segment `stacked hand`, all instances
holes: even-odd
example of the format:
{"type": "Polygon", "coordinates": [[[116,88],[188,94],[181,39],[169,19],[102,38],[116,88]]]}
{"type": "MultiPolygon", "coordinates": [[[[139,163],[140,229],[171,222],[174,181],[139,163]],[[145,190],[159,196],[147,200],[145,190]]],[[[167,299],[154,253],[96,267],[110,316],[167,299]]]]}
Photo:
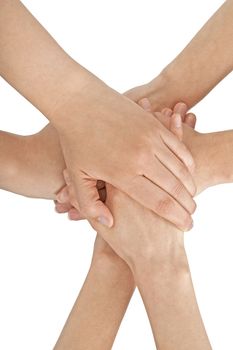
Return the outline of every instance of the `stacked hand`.
{"type": "Polygon", "coordinates": [[[96,186],[99,179],[111,184],[141,204],[174,224],[182,230],[190,229],[192,225],[191,215],[195,209],[195,203],[192,198],[195,193],[195,186],[191,174],[194,170],[194,162],[190,153],[184,144],[155,118],[152,114],[145,111],[127,98],[116,93],[109,94],[106,88],[104,104],[100,111],[99,100],[91,103],[91,107],[87,108],[87,104],[84,96],[80,107],[75,98],[71,99],[55,113],[57,117],[56,127],[59,135],[64,156],[74,188],[75,194],[79,204],[80,213],[90,220],[95,219],[106,226],[111,227],[113,223],[113,218],[109,210],[99,198],[96,186]],[[64,112],[67,116],[64,127],[64,112]]]}
{"type": "MultiPolygon", "coordinates": [[[[164,108],[161,113],[159,112],[154,113],[154,116],[181,141],[183,140],[184,126],[195,128],[196,119],[195,115],[191,113],[187,113],[188,107],[183,103],[179,103],[175,106],[173,111],[169,108],[164,108]]],[[[76,199],[74,188],[72,185],[67,169],[63,171],[66,184],[57,195],[57,200],[55,201],[56,209],[57,213],[68,213],[69,218],[72,220],[81,220],[87,218],[81,214],[79,204],[76,199]]],[[[96,187],[98,191],[100,200],[105,202],[106,192],[105,183],[102,181],[98,181],[96,187]]],[[[148,99],[144,98],[140,102],[141,107],[150,112],[151,107],[148,99]]],[[[188,132],[187,127],[186,130],[186,135],[188,132]]]]}

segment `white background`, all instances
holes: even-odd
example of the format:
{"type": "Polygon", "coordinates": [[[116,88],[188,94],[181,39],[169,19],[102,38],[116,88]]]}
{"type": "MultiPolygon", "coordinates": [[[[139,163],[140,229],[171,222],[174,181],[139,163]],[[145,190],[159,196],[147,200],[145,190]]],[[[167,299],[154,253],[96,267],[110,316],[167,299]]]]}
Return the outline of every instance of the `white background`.
{"type": "MultiPolygon", "coordinates": [[[[68,221],[65,215],[60,216],[54,212],[53,203],[41,200],[32,200],[1,191],[0,196],[1,215],[0,234],[0,350],[51,350],[74,302],[88,270],[95,235],[86,222],[78,223],[68,221]]],[[[218,0],[204,1],[170,0],[84,0],[59,1],[55,0],[24,0],[25,4],[57,40],[68,53],[114,88],[122,92],[132,87],[150,80],[184,47],[197,31],[223,2],[218,0]]],[[[233,185],[225,185],[208,190],[197,199],[198,209],[194,217],[195,225],[194,230],[186,235],[186,245],[196,291],[203,318],[214,350],[228,350],[233,348],[232,329],[233,319],[233,288],[232,281],[233,259],[232,217],[233,185]]],[[[1,79],[0,84],[0,128],[14,133],[29,134],[37,131],[45,125],[46,119],[15,91],[1,79]]],[[[226,129],[230,129],[233,124],[231,107],[233,82],[231,74],[203,101],[194,109],[198,117],[197,130],[204,132],[226,129]]],[[[138,294],[136,293],[126,315],[114,346],[114,350],[125,349],[154,349],[154,343],[143,306],[138,294]]]]}

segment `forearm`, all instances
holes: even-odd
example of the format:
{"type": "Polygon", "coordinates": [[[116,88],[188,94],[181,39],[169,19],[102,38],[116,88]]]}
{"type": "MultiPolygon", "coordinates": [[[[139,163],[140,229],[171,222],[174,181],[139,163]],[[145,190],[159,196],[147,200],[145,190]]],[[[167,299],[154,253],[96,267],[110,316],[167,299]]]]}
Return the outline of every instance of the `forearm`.
{"type": "Polygon", "coordinates": [[[136,285],[139,287],[151,324],[157,345],[159,349],[179,349],[184,350],[195,349],[210,349],[208,341],[198,308],[194,293],[187,260],[184,248],[183,234],[171,224],[139,205],[134,201],[117,190],[107,186],[107,203],[114,214],[115,224],[113,228],[109,229],[99,226],[99,230],[104,238],[109,244],[129,265],[133,274],[136,285]],[[184,298],[186,304],[181,304],[184,298]],[[193,347],[193,343],[197,346],[193,347]]]}
{"type": "Polygon", "coordinates": [[[107,256],[94,259],[83,287],[66,323],[59,339],[55,347],[55,350],[109,350],[111,349],[116,335],[123,317],[134,290],[134,281],[130,270],[123,260],[115,256],[114,258],[107,256]]]}
{"type": "Polygon", "coordinates": [[[190,272],[188,267],[188,263],[183,249],[183,253],[174,260],[174,254],[167,255],[167,261],[161,265],[156,265],[156,260],[144,261],[143,267],[137,266],[134,276],[144,302],[151,324],[157,347],[157,349],[170,350],[186,350],[195,349],[206,350],[211,348],[201,317],[198,307],[192,283],[190,272]]]}
{"type": "Polygon", "coordinates": [[[36,197],[48,199],[55,199],[57,191],[64,185],[64,179],[62,173],[66,166],[64,160],[56,131],[50,126],[46,126],[40,133],[30,136],[20,136],[0,131],[0,164],[1,168],[0,177],[0,188],[19,194],[31,197],[36,197]]]}
{"type": "Polygon", "coordinates": [[[191,133],[187,128],[187,133],[184,133],[184,141],[192,153],[195,160],[196,166],[194,175],[194,179],[196,184],[198,193],[209,187],[224,183],[229,183],[233,182],[233,162],[232,158],[233,140],[233,130],[203,134],[197,133],[191,133]]]}
{"type": "Polygon", "coordinates": [[[185,102],[190,108],[198,102],[224,78],[233,68],[233,25],[232,21],[233,13],[233,0],[227,0],[223,5],[212,17],[197,34],[184,50],[167,66],[158,77],[139,89],[131,92],[132,98],[138,101],[144,97],[148,97],[152,104],[154,112],[166,107],[173,108],[176,103],[180,101],[185,102]]]}
{"type": "Polygon", "coordinates": [[[77,97],[80,89],[81,91],[93,76],[82,67],[69,56],[63,50],[57,43],[24,6],[19,0],[0,0],[0,49],[1,53],[0,60],[0,75],[4,78],[33,104],[44,113],[47,118],[53,120],[53,112],[55,108],[68,98],[69,95],[75,93],[77,97]]]}
{"type": "Polygon", "coordinates": [[[7,190],[14,190],[14,186],[13,182],[17,182],[18,172],[20,165],[22,154],[26,155],[25,154],[26,148],[26,139],[25,137],[1,131],[0,132],[0,170],[1,168],[0,175],[0,188],[7,190]]]}

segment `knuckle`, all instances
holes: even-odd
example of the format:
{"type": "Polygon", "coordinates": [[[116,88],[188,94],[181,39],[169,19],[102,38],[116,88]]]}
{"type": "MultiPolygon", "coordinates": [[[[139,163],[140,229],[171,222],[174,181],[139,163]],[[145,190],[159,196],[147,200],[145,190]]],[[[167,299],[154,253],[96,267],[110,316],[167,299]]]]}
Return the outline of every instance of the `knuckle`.
{"type": "Polygon", "coordinates": [[[163,216],[167,215],[173,208],[173,199],[167,196],[160,200],[159,200],[156,206],[156,209],[157,213],[163,216]]]}
{"type": "Polygon", "coordinates": [[[177,182],[173,185],[171,193],[174,198],[178,198],[182,195],[184,191],[184,187],[182,183],[179,181],[175,181],[177,182]]]}

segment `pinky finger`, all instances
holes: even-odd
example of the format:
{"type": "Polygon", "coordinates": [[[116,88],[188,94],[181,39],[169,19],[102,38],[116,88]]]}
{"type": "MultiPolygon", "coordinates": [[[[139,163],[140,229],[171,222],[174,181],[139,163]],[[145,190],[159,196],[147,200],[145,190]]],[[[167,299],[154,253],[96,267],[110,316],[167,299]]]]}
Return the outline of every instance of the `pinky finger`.
{"type": "Polygon", "coordinates": [[[86,217],[82,216],[78,210],[74,208],[73,208],[69,210],[68,214],[68,218],[71,220],[75,221],[84,220],[85,218],[86,217]]]}
{"type": "Polygon", "coordinates": [[[195,114],[191,113],[190,113],[186,115],[184,123],[190,127],[194,129],[196,125],[196,118],[195,114]]]}
{"type": "Polygon", "coordinates": [[[72,205],[68,203],[59,203],[58,201],[54,201],[55,203],[55,211],[60,214],[65,213],[67,213],[72,207],[72,205]]]}

